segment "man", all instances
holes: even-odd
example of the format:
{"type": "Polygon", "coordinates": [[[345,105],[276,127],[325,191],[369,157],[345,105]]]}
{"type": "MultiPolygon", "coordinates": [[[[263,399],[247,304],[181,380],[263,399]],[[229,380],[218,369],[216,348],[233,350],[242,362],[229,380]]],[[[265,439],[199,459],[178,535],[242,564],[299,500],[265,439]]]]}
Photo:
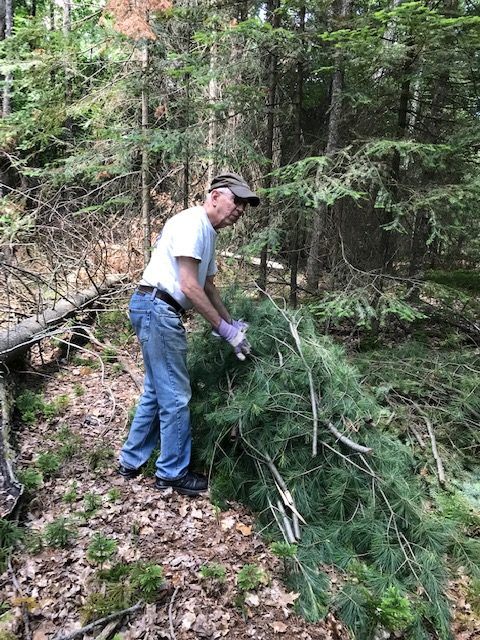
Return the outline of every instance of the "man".
{"type": "Polygon", "coordinates": [[[142,348],[145,369],[144,388],[128,437],[121,450],[119,472],[125,478],[134,478],[148,459],[159,440],[161,452],[156,462],[155,487],[162,491],[170,487],[180,493],[193,496],[206,492],[208,488],[207,478],[189,470],[191,451],[191,437],[189,405],[191,394],[190,383],[186,365],[187,341],[181,318],[183,311],[193,307],[209,322],[219,335],[230,343],[239,357],[244,358],[249,349],[245,336],[246,325],[232,319],[222,302],[214,283],[214,276],[217,270],[215,262],[215,243],[218,230],[234,224],[243,214],[247,205],[258,206],[259,199],[242,177],[234,173],[225,173],[214,178],[203,206],[197,206],[180,212],[167,221],[140,282],[130,301],[129,315],[142,348]]]}

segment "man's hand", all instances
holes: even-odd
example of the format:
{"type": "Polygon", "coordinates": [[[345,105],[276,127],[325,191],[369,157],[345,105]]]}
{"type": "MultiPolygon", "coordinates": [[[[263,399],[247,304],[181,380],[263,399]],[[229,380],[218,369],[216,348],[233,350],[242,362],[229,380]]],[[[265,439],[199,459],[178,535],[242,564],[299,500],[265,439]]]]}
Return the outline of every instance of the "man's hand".
{"type": "Polygon", "coordinates": [[[241,323],[240,321],[233,321],[231,325],[222,319],[219,324],[217,330],[218,334],[232,345],[237,356],[240,360],[245,360],[246,355],[250,355],[250,346],[246,338],[246,331],[249,326],[245,323],[241,323]],[[234,322],[242,325],[242,329],[234,325],[234,322]]]}
{"type": "Polygon", "coordinates": [[[249,324],[243,321],[243,319],[236,320],[232,319],[231,323],[236,329],[245,331],[246,332],[249,327],[249,324]]]}

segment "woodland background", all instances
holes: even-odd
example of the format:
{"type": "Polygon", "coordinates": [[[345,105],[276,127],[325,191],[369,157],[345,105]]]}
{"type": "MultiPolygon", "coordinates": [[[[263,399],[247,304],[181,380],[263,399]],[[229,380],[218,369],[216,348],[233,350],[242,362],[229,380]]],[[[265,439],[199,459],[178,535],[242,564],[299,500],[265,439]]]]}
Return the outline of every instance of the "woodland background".
{"type": "MultiPolygon", "coordinates": [[[[274,0],[265,3],[150,0],[77,1],[0,0],[1,114],[0,129],[1,350],[16,327],[89,287],[100,288],[111,274],[125,274],[124,289],[137,280],[163,222],[176,211],[202,200],[211,178],[222,169],[240,172],[261,195],[262,205],[220,236],[221,286],[238,285],[230,303],[251,322],[255,359],[249,371],[238,372],[229,357],[213,358],[209,335],[192,326],[193,413],[205,443],[197,462],[216,466],[215,501],[234,496],[268,519],[262,525],[282,531],[284,561],[292,588],[302,594],[296,606],[309,620],[319,620],[331,607],[361,640],[382,634],[419,638],[451,638],[452,602],[444,594],[454,578],[463,584],[455,599],[467,598],[469,610],[454,633],[471,633],[470,611],[480,609],[479,484],[480,411],[479,328],[480,195],[479,148],[480,7],[476,2],[451,0],[437,2],[274,0]],[[265,479],[273,461],[280,470],[309,524],[303,542],[284,528],[276,510],[275,483],[265,479]],[[321,412],[312,421],[338,429],[332,443],[319,442],[324,471],[311,478],[311,410],[321,412]],[[380,452],[371,464],[329,450],[340,442],[338,430],[380,452]],[[239,436],[250,455],[253,441],[263,452],[263,465],[227,444],[221,452],[210,434],[230,434],[232,422],[244,425],[239,436]],[[327,597],[326,566],[339,570],[341,586],[327,597]],[[317,397],[311,389],[312,375],[322,389],[317,397]],[[370,488],[364,486],[365,473],[376,479],[370,488]],[[272,392],[289,400],[271,404],[272,392]]],[[[112,340],[110,359],[135,344],[121,314],[112,310],[111,324],[95,329],[97,340],[112,340]]],[[[18,423],[48,417],[47,403],[24,389],[17,400],[18,423]]],[[[110,303],[125,309],[125,298],[110,303]]]]}

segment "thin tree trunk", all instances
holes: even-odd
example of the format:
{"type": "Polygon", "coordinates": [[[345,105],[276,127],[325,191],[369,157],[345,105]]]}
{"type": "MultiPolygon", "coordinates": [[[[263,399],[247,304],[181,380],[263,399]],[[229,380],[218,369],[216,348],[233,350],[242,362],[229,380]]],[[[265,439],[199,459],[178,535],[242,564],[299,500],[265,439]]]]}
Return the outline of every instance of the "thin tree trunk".
{"type": "MultiPolygon", "coordinates": [[[[320,252],[322,241],[322,235],[326,234],[330,236],[327,240],[327,248],[331,251],[337,241],[335,218],[335,206],[328,207],[324,204],[318,208],[314,218],[311,242],[307,265],[307,288],[312,291],[317,291],[321,269],[320,252]]],[[[342,114],[342,99],[344,79],[343,64],[344,58],[342,50],[336,50],[334,56],[334,73],[332,79],[327,143],[325,152],[327,156],[331,155],[340,147],[340,125],[342,114]]],[[[340,17],[346,18],[350,13],[353,0],[342,0],[340,8],[340,17]]]]}
{"type": "MultiPolygon", "coordinates": [[[[269,75],[267,113],[267,127],[266,136],[265,157],[268,162],[268,173],[264,182],[264,187],[268,190],[272,185],[272,179],[271,172],[273,168],[275,125],[275,111],[278,77],[278,57],[276,52],[272,52],[269,57],[269,75]]],[[[266,244],[261,248],[259,273],[257,283],[261,291],[266,291],[267,287],[267,277],[268,245],[266,244]]],[[[271,17],[271,22],[274,29],[280,27],[280,17],[276,12],[278,5],[278,0],[270,0],[268,7],[268,11],[271,17]]],[[[264,198],[265,206],[265,211],[263,223],[264,228],[268,227],[270,220],[270,204],[268,195],[264,198]]]]}
{"type": "MultiPolygon", "coordinates": [[[[11,105],[10,98],[12,82],[12,74],[8,72],[4,77],[4,82],[2,102],[2,116],[5,117],[9,115],[11,111],[11,105]]],[[[13,25],[13,0],[5,0],[4,36],[5,39],[11,36],[13,25]]]]}
{"type": "Polygon", "coordinates": [[[209,64],[210,78],[208,88],[209,119],[208,130],[208,140],[207,144],[208,154],[208,161],[207,178],[209,186],[217,172],[216,153],[216,149],[218,134],[218,126],[216,112],[215,110],[218,96],[218,86],[216,76],[218,50],[215,41],[210,48],[210,66],[209,64]]]}
{"type": "Polygon", "coordinates": [[[63,33],[65,37],[69,37],[68,36],[71,30],[71,11],[72,7],[71,0],[63,0],[63,33]]]}
{"type": "MultiPolygon", "coordinates": [[[[410,75],[415,56],[413,48],[408,56],[403,69],[404,79],[401,86],[397,122],[397,139],[404,139],[407,131],[408,117],[408,108],[411,92],[411,84],[410,75]]],[[[390,211],[385,211],[382,217],[382,225],[380,243],[380,254],[382,257],[382,270],[387,273],[392,270],[395,251],[395,239],[391,231],[382,228],[394,221],[390,211]]],[[[390,173],[391,177],[391,187],[390,192],[393,201],[397,200],[400,181],[401,163],[401,157],[399,152],[394,150],[390,173]]]]}
{"type": "Polygon", "coordinates": [[[51,0],[49,4],[49,28],[50,32],[55,30],[55,4],[54,0],[51,0]]]}
{"type": "MultiPolygon", "coordinates": [[[[290,266],[290,293],[289,302],[292,307],[296,309],[298,301],[297,297],[298,289],[298,270],[300,246],[299,245],[301,216],[299,215],[299,211],[296,207],[292,212],[291,217],[291,224],[290,235],[291,233],[289,258],[290,266]]],[[[297,65],[297,83],[296,118],[294,135],[295,153],[295,158],[299,158],[301,154],[302,140],[302,112],[304,81],[304,59],[302,50],[297,65]]],[[[302,5],[299,10],[299,31],[301,35],[305,30],[305,22],[306,12],[305,5],[302,5]]]]}
{"type": "Polygon", "coordinates": [[[150,206],[150,174],[148,144],[148,128],[149,124],[148,117],[148,108],[149,104],[148,93],[148,77],[149,55],[148,44],[144,44],[142,60],[142,81],[141,104],[141,120],[142,142],[141,175],[142,213],[143,237],[143,253],[145,266],[149,262],[151,254],[151,229],[150,206]]]}

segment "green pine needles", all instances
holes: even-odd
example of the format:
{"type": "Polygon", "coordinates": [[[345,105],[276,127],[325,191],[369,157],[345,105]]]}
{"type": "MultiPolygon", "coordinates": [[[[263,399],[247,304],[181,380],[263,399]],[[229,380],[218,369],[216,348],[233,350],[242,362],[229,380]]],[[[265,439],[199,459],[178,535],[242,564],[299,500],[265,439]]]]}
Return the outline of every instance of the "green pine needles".
{"type": "Polygon", "coordinates": [[[472,565],[480,559],[475,545],[467,545],[462,533],[430,514],[425,504],[423,489],[416,474],[417,466],[409,448],[387,431],[390,415],[362,384],[359,372],[349,363],[342,348],[326,337],[317,335],[310,317],[286,312],[269,300],[259,303],[246,299],[229,305],[236,315],[250,323],[251,359],[240,364],[226,344],[213,342],[208,332],[192,336],[195,344],[190,351],[190,369],[192,373],[192,414],[199,458],[213,468],[212,497],[220,503],[227,497],[241,500],[255,510],[273,538],[295,545],[286,580],[290,587],[300,591],[299,611],[311,621],[325,615],[328,606],[334,606],[356,637],[369,640],[379,627],[392,631],[405,630],[410,638],[449,638],[449,604],[443,592],[448,575],[444,556],[460,544],[459,560],[465,565],[464,553],[472,565]],[[327,577],[319,568],[331,564],[342,574],[342,588],[331,596],[327,577]],[[349,440],[372,449],[369,455],[349,447],[349,440]]]}

